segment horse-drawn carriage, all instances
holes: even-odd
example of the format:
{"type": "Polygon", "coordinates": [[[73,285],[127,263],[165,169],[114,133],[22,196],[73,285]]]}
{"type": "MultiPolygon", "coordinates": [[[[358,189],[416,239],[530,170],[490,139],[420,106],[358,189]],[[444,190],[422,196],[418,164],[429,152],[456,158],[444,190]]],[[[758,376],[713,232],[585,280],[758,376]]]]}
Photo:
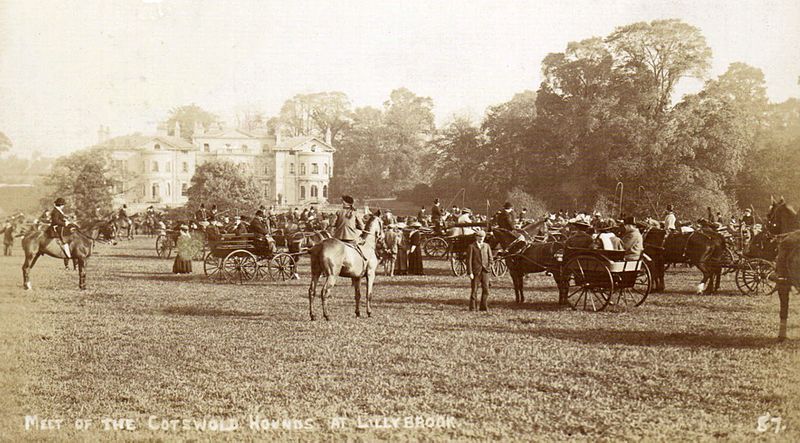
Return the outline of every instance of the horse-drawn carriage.
{"type": "MultiPolygon", "coordinates": [[[[471,233],[470,234],[446,237],[448,246],[446,252],[446,256],[450,263],[451,270],[454,276],[465,276],[467,271],[468,246],[475,241],[475,235],[471,233]]],[[[496,277],[500,277],[506,274],[508,269],[505,261],[505,257],[502,254],[496,253],[492,265],[492,274],[496,277]]]]}
{"type": "Polygon", "coordinates": [[[243,283],[255,280],[264,280],[268,278],[273,281],[284,281],[293,278],[296,274],[296,258],[298,253],[281,252],[272,238],[262,238],[252,233],[238,235],[234,234],[221,234],[209,241],[209,250],[202,261],[205,275],[212,280],[236,283],[243,283]]]}
{"type": "Polygon", "coordinates": [[[561,257],[556,256],[562,264],[559,271],[562,279],[567,287],[567,300],[572,308],[590,311],[603,311],[610,303],[621,307],[632,306],[639,306],[644,303],[652,287],[650,272],[643,253],[637,260],[624,260],[625,251],[566,247],[561,257]]]}

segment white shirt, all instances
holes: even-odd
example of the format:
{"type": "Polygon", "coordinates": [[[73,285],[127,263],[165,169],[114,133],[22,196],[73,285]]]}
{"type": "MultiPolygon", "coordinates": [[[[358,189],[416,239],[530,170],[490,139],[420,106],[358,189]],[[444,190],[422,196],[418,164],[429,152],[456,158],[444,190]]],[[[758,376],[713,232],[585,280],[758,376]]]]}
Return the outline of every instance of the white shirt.
{"type": "Polygon", "coordinates": [[[665,224],[665,229],[669,230],[673,230],[676,229],[676,217],[674,213],[673,212],[669,212],[666,217],[664,222],[665,224]]]}

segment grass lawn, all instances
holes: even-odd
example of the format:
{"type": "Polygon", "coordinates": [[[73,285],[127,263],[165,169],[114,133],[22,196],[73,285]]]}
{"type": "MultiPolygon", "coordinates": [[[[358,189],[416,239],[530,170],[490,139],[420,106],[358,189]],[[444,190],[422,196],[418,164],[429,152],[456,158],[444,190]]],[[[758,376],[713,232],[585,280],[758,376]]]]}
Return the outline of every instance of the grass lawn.
{"type": "Polygon", "coordinates": [[[308,321],[307,257],[301,267],[302,280],[283,283],[259,282],[240,286],[209,283],[202,274],[202,263],[194,262],[194,276],[171,275],[172,261],[155,258],[154,239],[141,238],[113,247],[101,244],[90,264],[87,291],[77,291],[77,275],[53,259],[43,258],[32,272],[34,291],[22,291],[19,246],[14,257],[0,257],[0,440],[52,438],[262,439],[515,439],[519,440],[596,439],[694,440],[699,438],[800,440],[798,351],[800,347],[800,314],[796,298],[790,314],[790,341],[777,344],[778,302],[776,295],[754,297],[737,294],[731,275],[723,280],[722,294],[698,297],[691,292],[701,276],[697,270],[674,269],[666,276],[670,293],[651,295],[643,306],[623,312],[579,313],[556,305],[557,294],[552,279],[541,275],[527,279],[528,304],[514,305],[510,277],[494,280],[489,313],[467,312],[468,281],[450,276],[445,262],[426,262],[430,276],[378,278],[372,318],[356,319],[350,283],[341,280],[329,305],[332,321],[308,321]],[[64,420],[61,430],[25,430],[25,415],[64,420]],[[766,413],[781,418],[782,431],[756,432],[758,418],[766,413]],[[127,419],[136,430],[105,431],[103,419],[127,419]],[[204,425],[239,426],[228,432],[193,430],[204,425]],[[92,419],[89,431],[75,430],[75,419],[92,419]]]}

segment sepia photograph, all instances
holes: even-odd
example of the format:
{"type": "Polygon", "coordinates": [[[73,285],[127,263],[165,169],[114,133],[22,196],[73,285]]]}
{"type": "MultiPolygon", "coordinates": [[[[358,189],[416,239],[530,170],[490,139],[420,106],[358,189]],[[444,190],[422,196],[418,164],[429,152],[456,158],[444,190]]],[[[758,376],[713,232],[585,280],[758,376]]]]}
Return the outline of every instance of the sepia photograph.
{"type": "Polygon", "coordinates": [[[0,426],[0,441],[800,441],[800,26],[800,2],[789,0],[345,0],[0,0],[0,426]]]}

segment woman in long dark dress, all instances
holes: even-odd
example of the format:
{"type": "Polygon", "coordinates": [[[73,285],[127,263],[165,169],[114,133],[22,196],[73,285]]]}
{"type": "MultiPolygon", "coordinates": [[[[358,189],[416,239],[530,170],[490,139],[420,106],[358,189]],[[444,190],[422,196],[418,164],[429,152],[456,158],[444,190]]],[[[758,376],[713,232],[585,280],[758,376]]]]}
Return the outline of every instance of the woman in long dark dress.
{"type": "Polygon", "coordinates": [[[187,225],[181,225],[178,237],[176,243],[176,257],[173,266],[173,273],[178,274],[188,274],[192,273],[193,241],[187,225]]]}
{"type": "Polygon", "coordinates": [[[421,244],[422,238],[422,232],[418,229],[422,226],[419,222],[415,222],[410,225],[414,229],[409,236],[409,265],[408,270],[410,275],[424,275],[422,252],[421,244]]]}

